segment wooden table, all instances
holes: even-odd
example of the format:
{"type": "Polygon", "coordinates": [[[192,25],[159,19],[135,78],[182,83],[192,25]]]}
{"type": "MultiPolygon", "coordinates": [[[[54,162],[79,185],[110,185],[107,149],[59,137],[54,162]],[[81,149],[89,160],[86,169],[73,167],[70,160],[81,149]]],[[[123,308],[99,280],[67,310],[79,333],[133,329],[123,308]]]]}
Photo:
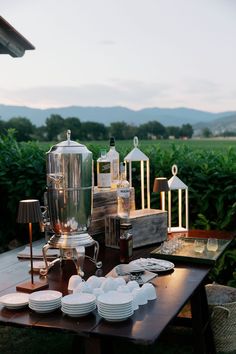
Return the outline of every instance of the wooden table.
{"type": "MultiPolygon", "coordinates": [[[[153,280],[157,293],[157,300],[149,301],[147,305],[140,307],[129,320],[118,323],[109,323],[102,319],[95,311],[88,316],[77,319],[62,314],[60,310],[49,314],[38,314],[27,308],[20,310],[8,310],[0,305],[0,323],[7,325],[39,328],[43,328],[74,333],[84,340],[86,353],[107,353],[111,354],[110,341],[118,340],[127,341],[148,346],[153,344],[158,345],[158,339],[163,332],[175,319],[185,304],[190,300],[192,315],[192,324],[194,336],[194,354],[215,353],[214,345],[208,320],[208,309],[204,285],[211,266],[202,264],[189,264],[177,263],[174,271],[160,275],[153,280]]],[[[0,256],[0,296],[7,293],[14,292],[16,285],[29,279],[28,262],[17,260],[18,249],[5,253],[0,256]]],[[[49,288],[61,291],[65,296],[67,293],[67,286],[69,277],[76,272],[73,262],[66,261],[61,268],[59,263],[48,273],[49,288]]],[[[119,261],[119,251],[101,245],[99,257],[103,262],[103,268],[97,271],[97,275],[106,275],[119,261]]],[[[134,250],[134,258],[148,257],[155,246],[134,250]]],[[[95,273],[95,266],[90,262],[86,260],[84,268],[87,277],[95,273]]],[[[188,234],[192,236],[210,237],[217,234],[213,232],[193,231],[188,234]]],[[[217,237],[233,239],[234,233],[218,233],[217,237]]],[[[90,251],[87,247],[86,253],[90,251]]]]}

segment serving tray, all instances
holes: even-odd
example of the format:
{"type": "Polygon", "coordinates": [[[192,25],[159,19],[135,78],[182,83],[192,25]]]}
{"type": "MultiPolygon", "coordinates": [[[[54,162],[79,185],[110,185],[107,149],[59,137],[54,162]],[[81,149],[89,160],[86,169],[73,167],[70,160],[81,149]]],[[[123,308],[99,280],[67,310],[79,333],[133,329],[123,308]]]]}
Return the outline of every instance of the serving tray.
{"type": "Polygon", "coordinates": [[[153,250],[150,254],[153,258],[154,257],[171,261],[180,261],[196,263],[209,264],[214,264],[216,261],[227,247],[230,244],[231,240],[218,239],[218,247],[217,251],[212,252],[207,250],[207,239],[196,238],[186,237],[182,237],[182,247],[177,250],[172,252],[168,254],[163,252],[161,246],[153,250]],[[204,251],[201,253],[195,252],[194,247],[194,240],[203,240],[205,247],[204,251]]]}

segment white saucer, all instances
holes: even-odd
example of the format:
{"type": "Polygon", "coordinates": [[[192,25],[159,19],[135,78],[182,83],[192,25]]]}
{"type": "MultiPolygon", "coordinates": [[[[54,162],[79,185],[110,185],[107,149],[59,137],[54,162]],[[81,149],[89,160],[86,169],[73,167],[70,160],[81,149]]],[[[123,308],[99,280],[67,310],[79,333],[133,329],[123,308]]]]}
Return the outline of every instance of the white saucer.
{"type": "Polygon", "coordinates": [[[29,299],[29,294],[17,292],[15,293],[11,293],[4,295],[0,297],[0,302],[1,304],[9,309],[19,309],[24,307],[28,305],[29,299]]]}
{"type": "Polygon", "coordinates": [[[29,301],[31,301],[31,300],[36,303],[37,302],[43,303],[44,302],[48,304],[52,303],[62,298],[62,293],[58,291],[52,290],[43,290],[39,291],[36,291],[29,296],[29,301]]]}

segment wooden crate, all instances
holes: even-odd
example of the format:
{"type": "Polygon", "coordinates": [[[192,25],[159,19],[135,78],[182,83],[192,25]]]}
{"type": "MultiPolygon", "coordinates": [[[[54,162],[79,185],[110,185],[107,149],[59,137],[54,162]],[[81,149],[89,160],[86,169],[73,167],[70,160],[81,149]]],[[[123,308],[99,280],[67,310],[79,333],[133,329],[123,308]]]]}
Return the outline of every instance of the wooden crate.
{"type": "MultiPolygon", "coordinates": [[[[165,211],[154,209],[146,209],[142,210],[136,210],[131,212],[130,217],[130,221],[132,225],[133,243],[133,248],[156,243],[161,242],[167,239],[167,212],[165,211]]],[[[107,215],[105,223],[105,245],[109,247],[115,248],[119,248],[118,242],[119,238],[119,234],[117,218],[118,218],[116,214],[111,215],[107,215]]],[[[122,222],[122,218],[120,221],[122,222]]]]}
{"type": "MultiPolygon", "coordinates": [[[[105,233],[105,217],[108,215],[117,213],[117,189],[105,190],[101,190],[96,187],[95,186],[93,194],[93,208],[91,220],[91,224],[88,231],[91,236],[105,233]]],[[[132,187],[131,194],[131,210],[135,210],[134,189],[132,187]]]]}

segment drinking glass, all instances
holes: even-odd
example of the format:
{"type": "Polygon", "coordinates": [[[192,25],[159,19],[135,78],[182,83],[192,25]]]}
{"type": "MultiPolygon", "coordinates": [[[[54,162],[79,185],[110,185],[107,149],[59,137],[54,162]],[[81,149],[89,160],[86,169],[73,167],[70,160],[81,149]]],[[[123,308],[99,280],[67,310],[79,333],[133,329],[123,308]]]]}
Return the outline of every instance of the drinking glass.
{"type": "Polygon", "coordinates": [[[214,238],[209,238],[207,242],[207,250],[211,252],[216,252],[218,248],[218,239],[214,238]]]}
{"type": "Polygon", "coordinates": [[[198,253],[203,253],[204,249],[205,249],[205,245],[204,240],[198,239],[194,241],[194,251],[198,253]]]}

